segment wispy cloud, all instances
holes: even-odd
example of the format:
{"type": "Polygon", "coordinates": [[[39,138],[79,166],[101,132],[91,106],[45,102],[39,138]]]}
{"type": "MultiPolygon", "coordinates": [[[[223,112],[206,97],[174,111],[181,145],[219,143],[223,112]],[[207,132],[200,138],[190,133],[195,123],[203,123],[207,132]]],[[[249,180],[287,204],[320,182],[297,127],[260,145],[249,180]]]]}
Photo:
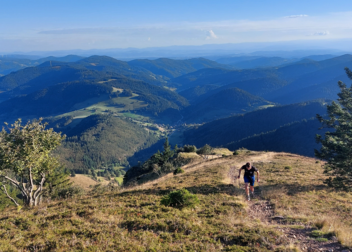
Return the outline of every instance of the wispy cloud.
{"type": "Polygon", "coordinates": [[[217,39],[218,38],[217,35],[212,31],[214,30],[209,30],[208,32],[208,36],[207,34],[206,40],[213,39],[217,39]]]}
{"type": "Polygon", "coordinates": [[[287,16],[284,18],[301,18],[308,17],[308,15],[302,14],[298,15],[293,15],[287,16]]]}
{"type": "Polygon", "coordinates": [[[116,28],[104,28],[94,27],[92,28],[81,28],[59,29],[47,30],[39,31],[38,34],[51,34],[64,35],[69,34],[67,35],[76,34],[83,34],[102,33],[110,33],[116,31],[116,28]]]}
{"type": "Polygon", "coordinates": [[[316,32],[312,34],[315,36],[326,36],[330,34],[330,32],[328,31],[322,31],[320,32],[316,32]]]}

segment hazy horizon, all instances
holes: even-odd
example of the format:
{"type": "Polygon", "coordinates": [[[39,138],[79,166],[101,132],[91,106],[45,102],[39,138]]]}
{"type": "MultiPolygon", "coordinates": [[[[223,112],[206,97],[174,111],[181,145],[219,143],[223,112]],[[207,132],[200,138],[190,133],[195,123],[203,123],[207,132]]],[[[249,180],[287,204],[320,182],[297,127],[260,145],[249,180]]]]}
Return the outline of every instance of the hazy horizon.
{"type": "Polygon", "coordinates": [[[29,2],[23,1],[17,1],[21,4],[5,1],[1,4],[3,12],[0,18],[0,23],[7,24],[0,28],[0,53],[5,54],[37,52],[104,50],[118,49],[123,50],[147,50],[155,48],[180,47],[187,47],[191,46],[202,47],[218,45],[236,45],[231,50],[242,50],[246,53],[261,50],[273,50],[279,44],[285,50],[334,49],[344,51],[349,51],[352,38],[352,2],[343,0],[333,2],[312,0],[308,3],[302,1],[286,2],[271,0],[263,2],[258,0],[248,2],[224,0],[220,2],[211,1],[171,2],[164,2],[156,0],[146,1],[104,1],[78,0],[73,2],[65,0],[60,2],[44,1],[29,2]],[[282,45],[287,44],[286,49],[282,45]],[[246,49],[245,44],[249,44],[246,49]]]}

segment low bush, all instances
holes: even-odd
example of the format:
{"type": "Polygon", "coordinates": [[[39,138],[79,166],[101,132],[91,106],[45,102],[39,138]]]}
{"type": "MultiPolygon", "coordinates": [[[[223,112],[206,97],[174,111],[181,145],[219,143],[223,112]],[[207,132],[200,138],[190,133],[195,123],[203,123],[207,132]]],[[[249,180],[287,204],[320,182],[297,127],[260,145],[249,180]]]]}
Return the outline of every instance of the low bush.
{"type": "Polygon", "coordinates": [[[174,172],[173,174],[176,175],[182,173],[184,173],[184,170],[182,168],[178,167],[174,172]]]}
{"type": "Polygon", "coordinates": [[[233,155],[239,155],[239,151],[237,150],[233,152],[233,155]]]}
{"type": "Polygon", "coordinates": [[[76,196],[80,196],[85,194],[85,192],[81,187],[75,186],[71,186],[67,188],[61,188],[56,191],[53,196],[51,197],[55,199],[58,198],[68,198],[76,196]]]}
{"type": "Polygon", "coordinates": [[[165,162],[161,168],[162,173],[168,173],[173,171],[174,169],[174,167],[172,163],[168,162],[166,162],[166,164],[165,162]]]}
{"type": "Polygon", "coordinates": [[[209,145],[207,144],[205,145],[201,148],[198,150],[197,149],[197,154],[204,155],[208,155],[212,154],[212,152],[213,148],[209,145]]]}
{"type": "Polygon", "coordinates": [[[198,204],[200,203],[198,197],[195,195],[191,194],[188,190],[183,188],[183,189],[178,190],[170,192],[168,195],[164,196],[161,200],[161,204],[167,206],[169,206],[177,208],[184,208],[186,207],[193,208],[198,204]]]}
{"type": "Polygon", "coordinates": [[[192,145],[185,145],[183,148],[183,152],[196,152],[197,150],[196,146],[192,145]]]}
{"type": "Polygon", "coordinates": [[[291,171],[292,169],[292,167],[290,166],[285,166],[285,170],[291,171]]]}

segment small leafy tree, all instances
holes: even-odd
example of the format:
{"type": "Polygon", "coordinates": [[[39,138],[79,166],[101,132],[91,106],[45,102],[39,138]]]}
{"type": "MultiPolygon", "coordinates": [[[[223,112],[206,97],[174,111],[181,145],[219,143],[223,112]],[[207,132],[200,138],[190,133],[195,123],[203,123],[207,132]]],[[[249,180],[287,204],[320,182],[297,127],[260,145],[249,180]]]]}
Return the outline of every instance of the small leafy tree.
{"type": "Polygon", "coordinates": [[[183,147],[183,151],[186,152],[196,152],[197,150],[196,146],[192,145],[186,145],[183,147]]]}
{"type": "Polygon", "coordinates": [[[16,200],[9,195],[6,188],[6,184],[11,184],[19,190],[23,197],[25,205],[31,207],[36,206],[40,204],[40,200],[44,192],[44,184],[48,176],[49,172],[53,170],[59,166],[57,159],[50,154],[61,142],[66,137],[49,129],[45,130],[46,124],[42,124],[42,118],[37,121],[29,122],[25,125],[21,125],[21,119],[19,119],[7,129],[3,128],[0,134],[0,184],[3,191],[18,207],[19,205],[16,200]]]}
{"type": "MultiPolygon", "coordinates": [[[[339,94],[338,103],[333,101],[331,105],[327,105],[327,110],[329,119],[324,119],[321,115],[317,115],[318,120],[323,124],[323,127],[331,128],[333,130],[325,133],[325,139],[320,135],[316,135],[317,142],[322,144],[320,151],[315,150],[315,155],[319,158],[327,161],[325,168],[325,173],[330,176],[325,182],[330,186],[346,190],[352,190],[352,86],[348,88],[341,80],[338,84],[341,90],[339,94]]],[[[352,79],[352,73],[348,68],[344,68],[349,78],[352,79]]]]}

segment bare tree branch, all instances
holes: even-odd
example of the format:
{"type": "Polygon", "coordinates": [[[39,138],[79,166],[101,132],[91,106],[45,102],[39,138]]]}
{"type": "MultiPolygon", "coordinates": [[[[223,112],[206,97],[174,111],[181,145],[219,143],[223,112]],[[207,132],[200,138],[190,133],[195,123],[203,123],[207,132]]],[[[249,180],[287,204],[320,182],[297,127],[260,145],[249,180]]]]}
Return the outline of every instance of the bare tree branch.
{"type": "Polygon", "coordinates": [[[4,184],[3,187],[4,189],[3,190],[9,199],[14,202],[14,203],[18,208],[19,205],[14,198],[11,197],[8,193],[6,189],[6,187],[4,184]]]}
{"type": "Polygon", "coordinates": [[[20,183],[16,180],[4,175],[0,175],[0,177],[4,178],[8,180],[15,186],[20,190],[23,196],[27,196],[27,193],[24,188],[21,187],[20,183]]]}

